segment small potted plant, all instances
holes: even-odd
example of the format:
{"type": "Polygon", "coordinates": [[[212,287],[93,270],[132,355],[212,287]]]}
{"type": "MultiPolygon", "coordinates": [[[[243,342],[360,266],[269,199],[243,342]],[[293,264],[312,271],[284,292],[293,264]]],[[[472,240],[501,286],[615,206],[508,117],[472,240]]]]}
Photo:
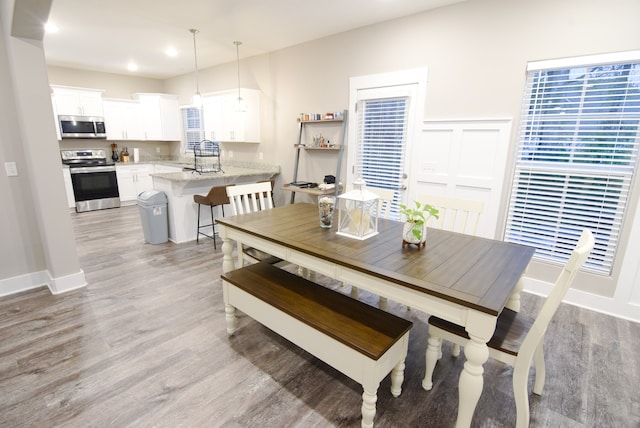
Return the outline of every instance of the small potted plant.
{"type": "Polygon", "coordinates": [[[420,248],[424,246],[426,242],[427,228],[426,224],[429,217],[439,218],[439,210],[426,203],[422,205],[419,201],[414,201],[416,207],[411,207],[401,204],[399,205],[400,209],[399,212],[404,215],[406,219],[403,229],[403,248],[408,244],[416,244],[420,248]]]}

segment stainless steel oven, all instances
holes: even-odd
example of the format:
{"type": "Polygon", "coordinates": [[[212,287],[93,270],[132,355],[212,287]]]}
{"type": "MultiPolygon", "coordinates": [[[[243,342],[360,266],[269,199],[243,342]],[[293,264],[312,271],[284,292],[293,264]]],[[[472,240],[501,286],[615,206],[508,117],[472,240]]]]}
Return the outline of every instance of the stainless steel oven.
{"type": "Polygon", "coordinates": [[[74,195],[76,203],[76,211],[81,212],[120,207],[120,202],[115,164],[107,162],[105,149],[91,149],[89,150],[61,150],[62,162],[69,166],[74,195]]]}

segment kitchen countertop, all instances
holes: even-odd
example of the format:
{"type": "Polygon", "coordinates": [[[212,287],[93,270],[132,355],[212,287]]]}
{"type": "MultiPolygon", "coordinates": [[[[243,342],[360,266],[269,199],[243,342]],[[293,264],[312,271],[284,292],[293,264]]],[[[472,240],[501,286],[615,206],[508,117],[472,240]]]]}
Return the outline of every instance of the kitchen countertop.
{"type": "Polygon", "coordinates": [[[155,178],[165,179],[171,181],[177,181],[182,182],[186,181],[190,182],[195,181],[203,181],[221,178],[233,178],[263,174],[277,175],[281,171],[277,166],[269,169],[265,168],[260,169],[229,166],[222,165],[222,171],[218,172],[199,173],[194,171],[168,172],[166,173],[151,173],[150,175],[155,178]]]}
{"type": "MultiPolygon", "coordinates": [[[[252,183],[261,180],[270,179],[280,173],[280,167],[263,163],[242,162],[226,160],[222,162],[222,172],[198,173],[194,171],[166,172],[150,173],[153,180],[153,189],[165,193],[168,201],[167,209],[169,230],[169,239],[175,243],[182,243],[197,239],[196,231],[199,215],[199,205],[194,202],[194,195],[205,195],[215,185],[252,183]]],[[[156,165],[193,168],[193,163],[184,164],[179,161],[156,161],[156,165]]],[[[202,210],[204,216],[201,220],[201,224],[211,224],[209,210],[202,210]]]]}
{"type": "MultiPolygon", "coordinates": [[[[263,163],[233,161],[227,160],[222,165],[222,171],[218,172],[198,173],[192,170],[188,171],[151,173],[150,176],[174,182],[194,182],[221,179],[232,179],[242,177],[261,175],[270,175],[271,177],[280,174],[280,166],[263,163]]],[[[162,159],[158,160],[150,159],[137,162],[118,162],[114,164],[117,166],[153,165],[162,165],[181,168],[194,168],[194,162],[185,159],[173,160],[162,159]]],[[[68,169],[69,165],[62,164],[63,169],[68,169]]]]}
{"type": "MultiPolygon", "coordinates": [[[[266,174],[273,176],[280,173],[280,167],[273,165],[261,163],[230,161],[226,161],[221,165],[222,171],[216,172],[198,173],[194,171],[167,172],[150,174],[153,178],[158,178],[176,182],[193,182],[210,180],[215,179],[225,179],[266,174]]],[[[193,168],[193,163],[188,163],[181,161],[157,161],[155,162],[147,162],[171,166],[193,168]]]]}

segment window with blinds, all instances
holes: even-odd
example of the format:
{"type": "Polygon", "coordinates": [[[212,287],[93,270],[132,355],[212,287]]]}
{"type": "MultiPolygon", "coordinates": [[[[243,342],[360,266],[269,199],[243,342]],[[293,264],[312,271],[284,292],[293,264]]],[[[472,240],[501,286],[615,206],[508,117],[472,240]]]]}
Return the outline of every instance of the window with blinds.
{"type": "Polygon", "coordinates": [[[183,107],[181,110],[182,114],[183,130],[183,153],[187,154],[192,153],[194,147],[198,146],[204,135],[204,122],[202,114],[202,109],[194,107],[183,107]]]}
{"type": "Polygon", "coordinates": [[[391,206],[390,218],[398,219],[399,190],[404,182],[406,141],[408,117],[408,97],[360,100],[357,107],[357,149],[355,166],[356,172],[366,181],[366,186],[371,187],[394,190],[394,199],[391,206]]]}
{"type": "Polygon", "coordinates": [[[596,236],[596,245],[584,269],[605,275],[611,274],[638,157],[640,110],[640,61],[544,69],[529,69],[519,132],[518,148],[505,235],[506,240],[536,247],[536,259],[561,264],[565,263],[583,228],[590,228],[596,236]]]}

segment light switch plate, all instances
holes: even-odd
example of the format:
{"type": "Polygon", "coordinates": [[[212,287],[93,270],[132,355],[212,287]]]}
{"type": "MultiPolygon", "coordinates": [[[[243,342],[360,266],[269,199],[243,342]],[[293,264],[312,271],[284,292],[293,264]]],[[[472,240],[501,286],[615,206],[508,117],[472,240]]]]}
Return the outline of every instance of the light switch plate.
{"type": "Polygon", "coordinates": [[[18,176],[18,172],[16,162],[5,162],[5,166],[6,174],[9,177],[14,176],[18,176]]]}

